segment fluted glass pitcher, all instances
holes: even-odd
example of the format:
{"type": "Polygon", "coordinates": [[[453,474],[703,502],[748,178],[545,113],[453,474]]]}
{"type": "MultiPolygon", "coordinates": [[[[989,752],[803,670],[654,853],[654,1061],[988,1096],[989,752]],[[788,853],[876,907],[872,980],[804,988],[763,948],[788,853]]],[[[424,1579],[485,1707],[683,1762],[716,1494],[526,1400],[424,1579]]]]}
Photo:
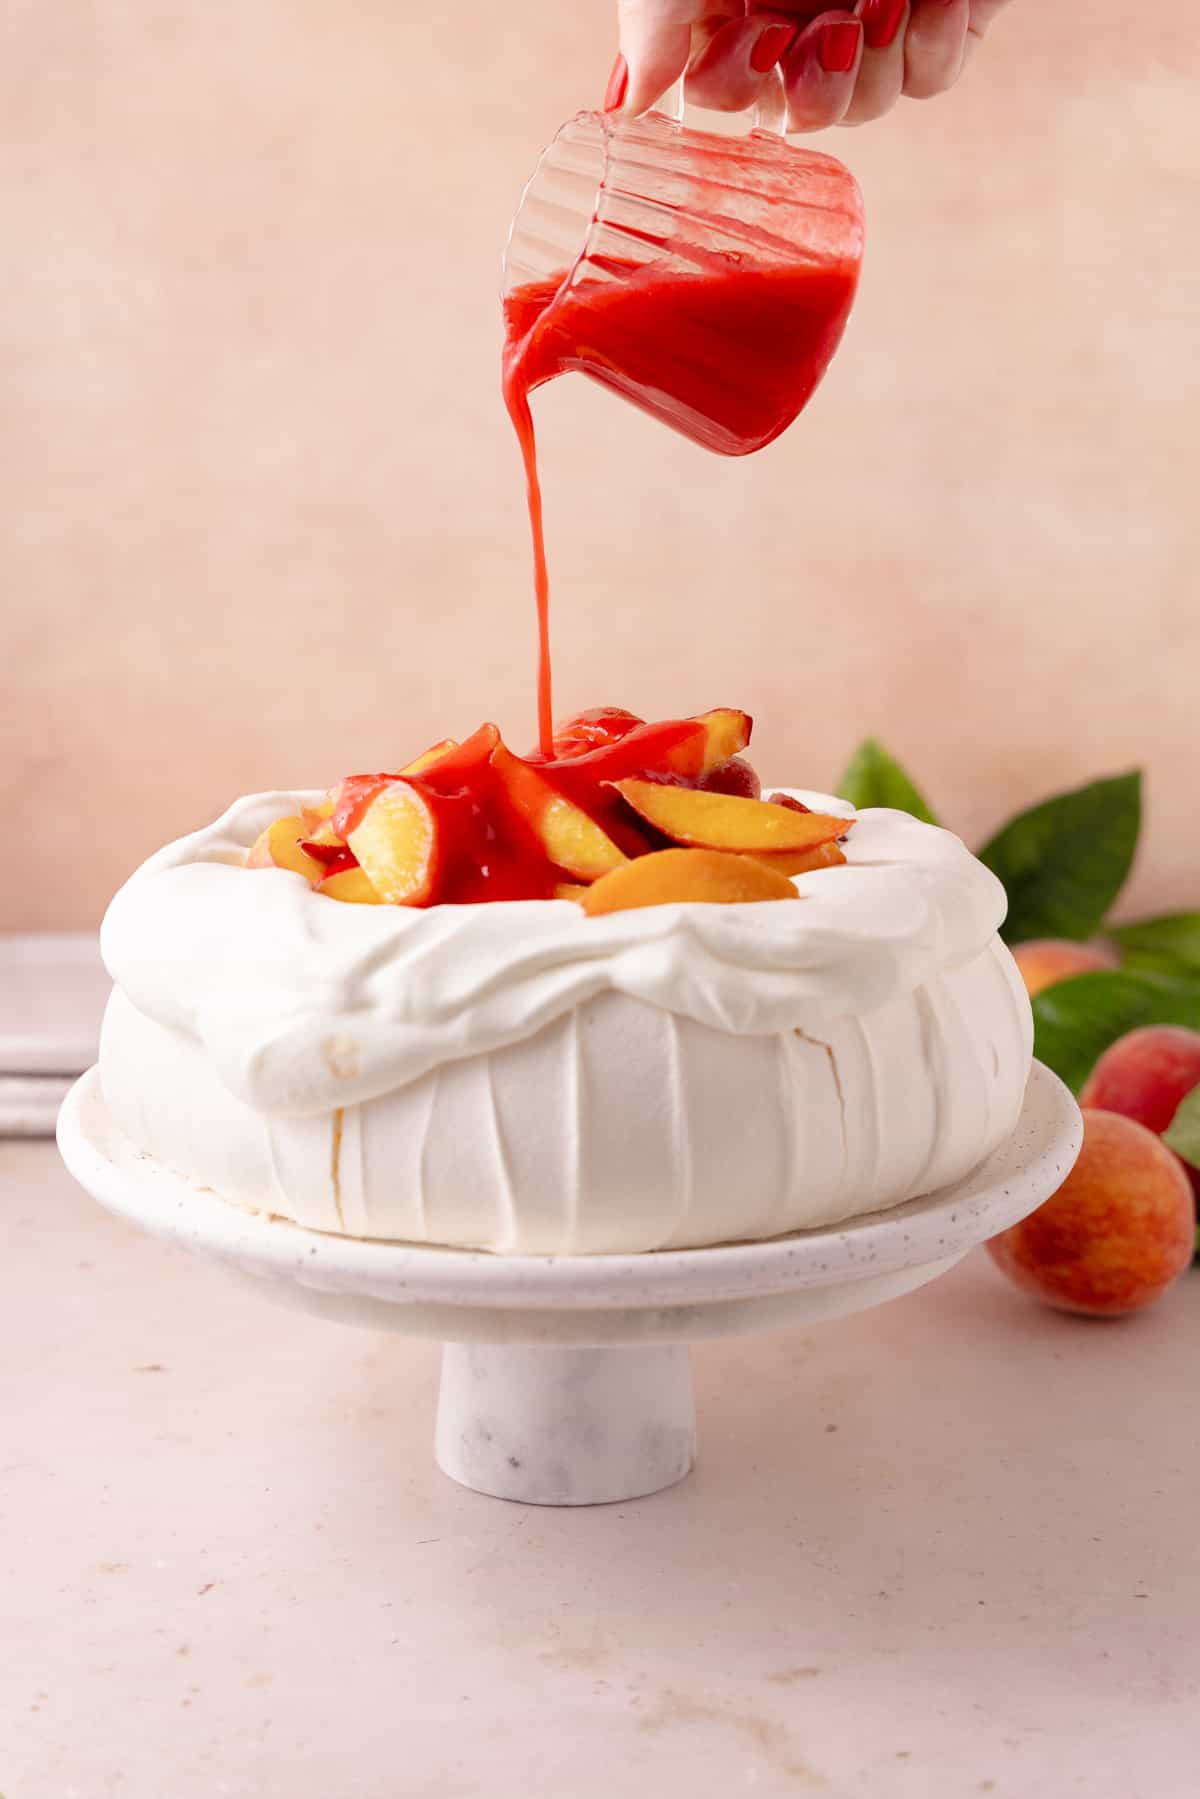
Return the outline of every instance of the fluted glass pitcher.
{"type": "Polygon", "coordinates": [[[839,160],[759,128],[738,137],[703,131],[654,111],[639,118],[583,111],[566,123],[543,154],[526,187],[510,233],[502,271],[506,330],[506,388],[527,391],[568,369],[582,372],[706,447],[730,455],[746,454],[774,440],[804,407],[838,345],[853,301],[863,251],[863,200],[853,176],[839,160]]]}

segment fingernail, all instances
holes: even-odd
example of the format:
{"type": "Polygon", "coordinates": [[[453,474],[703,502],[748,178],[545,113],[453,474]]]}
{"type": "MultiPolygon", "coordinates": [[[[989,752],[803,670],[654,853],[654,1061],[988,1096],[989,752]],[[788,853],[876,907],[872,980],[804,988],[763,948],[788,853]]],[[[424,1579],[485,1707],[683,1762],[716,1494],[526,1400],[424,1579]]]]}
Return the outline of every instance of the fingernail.
{"type": "Polygon", "coordinates": [[[623,102],[627,91],[629,71],[627,62],[623,54],[618,53],[613,65],[603,100],[603,111],[607,113],[618,110],[623,102]]]}
{"type": "Polygon", "coordinates": [[[817,56],[821,69],[827,74],[839,74],[848,72],[853,68],[862,34],[861,23],[857,19],[848,21],[837,21],[824,25],[817,34],[817,56]]]}
{"type": "Polygon", "coordinates": [[[891,45],[896,36],[907,0],[864,0],[860,13],[865,47],[869,49],[882,49],[891,45]]]}
{"type": "Polygon", "coordinates": [[[750,55],[750,66],[755,72],[766,73],[775,67],[787,53],[796,36],[796,27],[783,24],[771,25],[758,36],[750,55]]]}

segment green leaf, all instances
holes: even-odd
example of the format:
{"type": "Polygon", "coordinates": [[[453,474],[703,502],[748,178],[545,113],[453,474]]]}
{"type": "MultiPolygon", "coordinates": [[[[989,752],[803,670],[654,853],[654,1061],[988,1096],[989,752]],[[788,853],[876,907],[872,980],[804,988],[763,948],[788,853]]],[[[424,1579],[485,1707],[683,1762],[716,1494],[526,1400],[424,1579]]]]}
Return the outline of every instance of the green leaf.
{"type": "Polygon", "coordinates": [[[1176,1111],[1173,1121],[1163,1136],[1163,1141],[1186,1162],[1195,1167],[1200,1167],[1200,1085],[1183,1097],[1176,1111]]]}
{"type": "Polygon", "coordinates": [[[1121,949],[1124,967],[1141,968],[1176,970],[1194,970],[1200,976],[1200,911],[1164,915],[1124,926],[1107,928],[1106,933],[1121,949]]]}
{"type": "Polygon", "coordinates": [[[1097,781],[1054,797],[1017,815],[977,853],[1008,889],[1009,912],[1001,934],[1010,944],[1044,936],[1083,940],[1096,932],[1129,873],[1137,843],[1141,814],[1141,772],[1097,781]]]}
{"type": "Polygon", "coordinates": [[[934,824],[939,822],[916,786],[901,766],[876,739],[868,738],[863,741],[853,755],[836,789],[837,794],[860,810],[869,807],[889,807],[907,812],[922,821],[934,824]]]}
{"type": "Polygon", "coordinates": [[[1083,974],[1048,987],[1034,997],[1035,1055],[1078,1093],[1102,1052],[1120,1036],[1143,1025],[1165,1023],[1200,1029],[1200,976],[1172,977],[1146,972],[1113,971],[1083,974]]]}

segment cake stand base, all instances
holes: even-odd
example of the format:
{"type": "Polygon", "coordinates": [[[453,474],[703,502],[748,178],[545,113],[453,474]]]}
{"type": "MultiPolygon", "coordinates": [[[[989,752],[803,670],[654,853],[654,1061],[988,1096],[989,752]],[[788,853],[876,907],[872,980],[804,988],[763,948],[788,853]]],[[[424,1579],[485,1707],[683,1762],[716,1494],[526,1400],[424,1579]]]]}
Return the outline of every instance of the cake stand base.
{"type": "Polygon", "coordinates": [[[110,1119],[95,1069],[81,1078],[63,1104],[57,1128],[61,1153],[74,1178],[108,1209],[155,1234],[220,1263],[244,1288],[334,1321],[438,1340],[446,1345],[435,1443],[436,1460],[451,1478],[484,1494],[533,1503],[571,1505],[630,1499],[664,1488],[686,1475],[695,1457],[695,1427],[688,1343],[818,1323],[908,1294],[955,1265],[969,1250],[1029,1213],[1059,1187],[1079,1151],[1083,1126],[1077,1104],[1057,1077],[1035,1063],[1014,1133],[965,1179],[934,1194],[829,1227],[758,1242],[630,1255],[566,1257],[510,1256],[335,1236],[235,1206],[188,1181],[128,1142],[110,1119]]]}
{"type": "Polygon", "coordinates": [[[435,1436],[435,1455],[441,1469],[460,1484],[492,1496],[534,1504],[567,1505],[602,1503],[644,1496],[676,1483],[691,1470],[695,1455],[695,1416],[689,1355],[686,1346],[603,1348],[582,1347],[498,1346],[470,1343],[445,1346],[435,1436]]]}

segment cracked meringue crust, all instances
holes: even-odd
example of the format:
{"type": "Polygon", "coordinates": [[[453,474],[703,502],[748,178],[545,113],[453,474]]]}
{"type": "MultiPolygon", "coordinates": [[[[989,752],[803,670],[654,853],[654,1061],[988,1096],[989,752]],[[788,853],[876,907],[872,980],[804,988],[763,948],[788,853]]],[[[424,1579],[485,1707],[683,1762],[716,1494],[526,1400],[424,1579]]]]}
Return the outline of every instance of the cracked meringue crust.
{"type": "MultiPolygon", "coordinates": [[[[672,906],[589,919],[567,900],[413,909],[340,907],[282,868],[245,877],[237,862],[263,822],[309,797],[271,794],[240,801],[215,825],[154,856],[113,900],[101,941],[116,986],[101,1039],[101,1079],[114,1120],[137,1146],[234,1203],[342,1234],[534,1254],[618,1253],[762,1238],[885,1208],[962,1178],[1014,1128],[1033,1053],[1030,1008],[1012,958],[995,933],[1005,910],[1002,888],[952,835],[888,810],[863,811],[846,846],[847,865],[797,877],[797,900],[757,906],[672,906]]],[[[826,796],[799,793],[810,806],[848,811],[826,796]]]]}

